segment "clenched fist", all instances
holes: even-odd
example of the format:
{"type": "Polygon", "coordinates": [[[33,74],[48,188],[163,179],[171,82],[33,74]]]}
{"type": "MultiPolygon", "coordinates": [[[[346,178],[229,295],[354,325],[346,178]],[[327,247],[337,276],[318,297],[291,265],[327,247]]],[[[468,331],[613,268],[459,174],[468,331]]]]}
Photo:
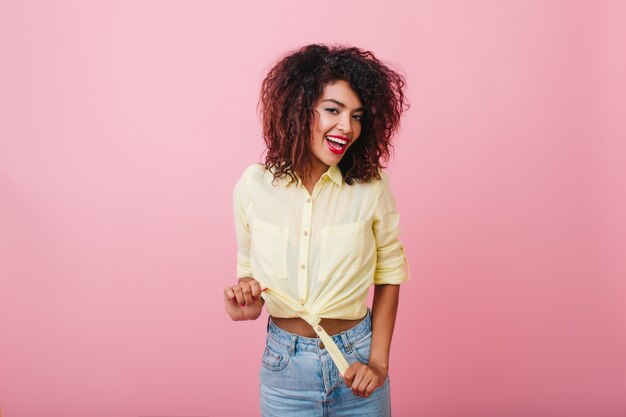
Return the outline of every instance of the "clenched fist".
{"type": "Polygon", "coordinates": [[[266,288],[262,288],[258,282],[252,278],[240,278],[236,285],[226,287],[224,291],[225,309],[233,321],[246,320],[255,320],[260,316],[264,301],[261,297],[261,292],[266,288]]]}

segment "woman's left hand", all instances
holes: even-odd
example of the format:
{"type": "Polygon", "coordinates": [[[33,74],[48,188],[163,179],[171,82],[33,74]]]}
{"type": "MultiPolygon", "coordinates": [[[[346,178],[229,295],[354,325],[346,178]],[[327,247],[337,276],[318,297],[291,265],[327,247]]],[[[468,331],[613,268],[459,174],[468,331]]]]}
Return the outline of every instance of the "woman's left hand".
{"type": "Polygon", "coordinates": [[[387,376],[387,372],[377,368],[373,364],[367,365],[360,362],[355,362],[347,368],[343,376],[344,381],[348,387],[352,389],[354,395],[364,398],[368,398],[375,389],[383,385],[387,376]]]}

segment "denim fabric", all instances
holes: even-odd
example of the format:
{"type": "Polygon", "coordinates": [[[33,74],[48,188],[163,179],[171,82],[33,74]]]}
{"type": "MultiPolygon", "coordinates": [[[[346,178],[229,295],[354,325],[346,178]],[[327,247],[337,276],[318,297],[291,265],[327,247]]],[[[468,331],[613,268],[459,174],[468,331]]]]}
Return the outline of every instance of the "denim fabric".
{"type": "MultiPolygon", "coordinates": [[[[263,417],[329,417],[333,416],[384,417],[391,417],[389,378],[367,398],[356,397],[350,388],[346,386],[337,369],[325,348],[320,348],[320,339],[299,336],[282,330],[269,320],[267,339],[260,372],[260,404],[263,417]]],[[[335,342],[350,364],[359,361],[367,364],[370,352],[371,338],[371,319],[369,311],[362,322],[350,329],[332,337],[335,342]]]]}

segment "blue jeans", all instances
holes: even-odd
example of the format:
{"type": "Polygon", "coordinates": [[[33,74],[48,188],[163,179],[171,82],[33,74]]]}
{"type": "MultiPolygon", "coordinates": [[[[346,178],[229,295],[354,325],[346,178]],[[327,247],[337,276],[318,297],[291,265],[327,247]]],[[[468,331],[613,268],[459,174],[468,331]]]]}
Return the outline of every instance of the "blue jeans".
{"type": "MultiPolygon", "coordinates": [[[[260,372],[260,404],[263,417],[329,417],[333,416],[376,417],[391,417],[389,378],[381,386],[376,389],[369,398],[356,397],[339,375],[338,371],[325,348],[320,348],[320,339],[305,337],[284,331],[269,320],[267,339],[260,372]]],[[[366,317],[356,326],[332,337],[350,364],[358,361],[367,364],[369,359],[371,340],[371,319],[369,311],[366,317]]]]}

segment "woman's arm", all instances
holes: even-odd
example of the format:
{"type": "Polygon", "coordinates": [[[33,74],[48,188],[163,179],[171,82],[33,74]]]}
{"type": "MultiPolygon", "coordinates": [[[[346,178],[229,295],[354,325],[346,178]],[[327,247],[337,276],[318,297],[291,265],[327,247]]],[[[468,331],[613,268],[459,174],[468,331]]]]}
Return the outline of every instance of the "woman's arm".
{"type": "Polygon", "coordinates": [[[253,274],[250,258],[250,247],[251,239],[247,213],[247,207],[251,204],[246,183],[248,178],[256,167],[256,163],[247,168],[237,182],[233,190],[233,209],[237,246],[237,274],[238,284],[224,288],[224,296],[225,308],[231,319],[235,321],[256,319],[260,316],[264,302],[260,295],[263,290],[258,281],[252,278],[253,274]]]}
{"type": "Polygon", "coordinates": [[[400,285],[376,285],[375,288],[372,310],[372,339],[369,362],[369,366],[378,369],[386,378],[389,368],[389,357],[391,341],[395,323],[397,310],[398,306],[400,285]]]}
{"type": "Polygon", "coordinates": [[[389,355],[391,342],[396,316],[399,298],[400,285],[392,285],[376,285],[372,309],[372,341],[370,350],[369,365],[365,365],[359,362],[353,364],[345,371],[344,380],[346,385],[350,386],[354,394],[360,397],[369,397],[374,390],[385,383],[389,367],[389,355]]]}

